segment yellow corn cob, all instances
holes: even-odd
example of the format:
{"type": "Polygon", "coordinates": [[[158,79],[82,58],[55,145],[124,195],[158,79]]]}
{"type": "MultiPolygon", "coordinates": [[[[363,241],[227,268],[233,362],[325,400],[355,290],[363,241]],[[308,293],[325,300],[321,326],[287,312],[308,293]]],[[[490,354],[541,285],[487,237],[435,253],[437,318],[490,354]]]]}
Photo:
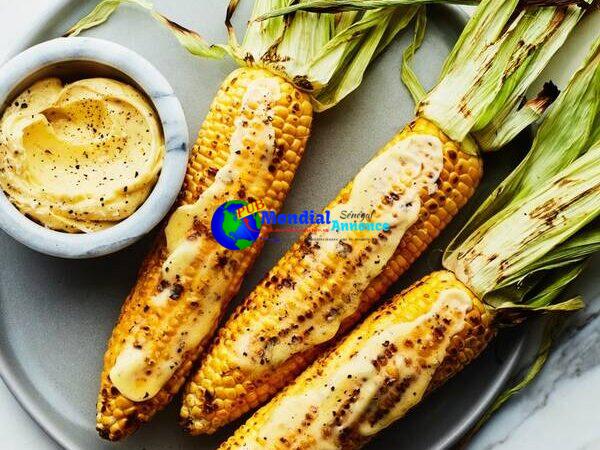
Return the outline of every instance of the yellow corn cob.
{"type": "MultiPolygon", "coordinates": [[[[296,375],[312,362],[335,337],[287,355],[282,362],[262,361],[253,367],[241,367],[236,356],[236,350],[240,345],[240,336],[250,323],[272,324],[276,329],[282,316],[295,317],[304,324],[312,324],[316,330],[322,328],[327,311],[348,308],[348,298],[340,298],[339,287],[352,282],[352,273],[335,271],[345,264],[344,257],[322,262],[317,269],[311,271],[310,287],[290,295],[287,288],[307,281],[302,264],[304,256],[312,250],[306,241],[308,235],[304,234],[270,272],[221,329],[201,366],[186,387],[181,415],[182,426],[192,434],[210,433],[264,402],[293,379],[296,375]],[[330,286],[331,298],[315,303],[308,297],[324,285],[330,286]]],[[[385,152],[401,140],[417,134],[438,137],[443,145],[444,165],[437,183],[437,190],[431,195],[425,190],[421,190],[421,207],[418,219],[405,233],[393,255],[355,300],[355,310],[347,311],[336,335],[338,336],[354,324],[403,273],[439,234],[473,193],[482,175],[482,165],[479,157],[464,153],[459,144],[451,140],[433,124],[419,117],[390,141],[379,153],[385,152]]],[[[352,187],[351,182],[327,208],[347,201],[352,187]]],[[[377,253],[379,243],[375,243],[370,251],[377,253]]],[[[279,332],[289,333],[288,329],[279,332]]]]}
{"type": "Polygon", "coordinates": [[[225,450],[243,449],[298,450],[333,448],[348,450],[360,448],[376,433],[404,415],[426,395],[460,370],[480,354],[494,334],[493,315],[473,293],[449,271],[439,271],[425,277],[371,314],[367,319],[347,336],[329,353],[321,357],[280,394],[254,414],[220,449],[225,450]]]}
{"type": "MultiPolygon", "coordinates": [[[[261,227],[261,236],[255,244],[244,250],[230,251],[218,245],[210,233],[210,223],[196,218],[192,229],[186,231],[186,239],[201,243],[205,251],[185,268],[175,286],[164,282],[163,266],[169,255],[165,230],[161,231],[154,247],[142,265],[137,282],[125,303],[108,344],[105,356],[97,407],[97,430],[102,437],[112,440],[121,439],[134,431],[168,403],[181,386],[192,365],[216,327],[220,316],[230,299],[237,293],[244,275],[261,249],[268,227],[261,227]],[[147,352],[152,364],[158,365],[165,356],[168,347],[178,336],[178,328],[184,320],[201,320],[206,300],[198,285],[222,279],[222,289],[214,294],[218,297],[217,317],[203,323],[203,338],[195,348],[184,348],[177,368],[156,395],[141,401],[132,401],[121,394],[109,375],[120,353],[133,341],[134,347],[147,352]],[[164,306],[156,305],[151,299],[163,289],[171,289],[171,293],[164,306]]],[[[279,211],[304,150],[311,126],[312,107],[308,96],[283,79],[265,70],[252,68],[240,68],[229,75],[220,88],[203,124],[191,153],[184,184],[176,207],[193,204],[214,181],[217,174],[231,155],[230,141],[235,128],[235,120],[243,113],[253,126],[251,119],[259,106],[249,101],[242,112],[242,101],[250,83],[259,80],[275,80],[281,95],[270,103],[273,116],[269,118],[275,133],[275,148],[262,148],[260,143],[246,137],[243,143],[249,151],[272,153],[269,166],[262,172],[253,164],[237,173],[241,187],[237,192],[225,192],[227,199],[263,200],[269,208],[279,211]]]]}

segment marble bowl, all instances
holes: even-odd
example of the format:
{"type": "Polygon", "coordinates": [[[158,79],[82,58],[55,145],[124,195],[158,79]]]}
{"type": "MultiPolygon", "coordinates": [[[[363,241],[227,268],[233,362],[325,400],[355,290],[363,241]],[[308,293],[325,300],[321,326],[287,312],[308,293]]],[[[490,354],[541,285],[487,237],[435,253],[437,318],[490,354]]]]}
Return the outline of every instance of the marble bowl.
{"type": "Polygon", "coordinates": [[[12,237],[30,248],[49,255],[67,258],[87,258],[101,256],[120,250],[138,240],[158,224],[167,213],[175,200],[183,182],[188,158],[188,131],[182,107],[169,83],[155,67],[136,52],[109,41],[84,37],[54,39],[37,45],[17,55],[0,68],[0,114],[13,98],[37,80],[50,76],[57,76],[65,81],[69,81],[96,76],[114,78],[130,83],[146,95],[154,106],[161,122],[166,148],[162,169],[158,179],[148,198],[132,215],[106,230],[82,234],[72,234],[48,229],[24,216],[0,190],[0,227],[12,237]]]}

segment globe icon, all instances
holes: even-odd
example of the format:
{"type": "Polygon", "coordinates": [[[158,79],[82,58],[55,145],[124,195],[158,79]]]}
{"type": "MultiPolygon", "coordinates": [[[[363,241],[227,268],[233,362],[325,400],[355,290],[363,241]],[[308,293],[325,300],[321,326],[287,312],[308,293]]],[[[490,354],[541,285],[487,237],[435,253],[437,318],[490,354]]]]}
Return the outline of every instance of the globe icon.
{"type": "Polygon", "coordinates": [[[248,205],[247,201],[237,200],[232,200],[224,203],[218,208],[213,215],[211,222],[211,227],[212,233],[217,242],[224,247],[231,250],[241,250],[250,246],[258,239],[262,222],[259,214],[255,213],[238,219],[237,214],[237,210],[248,205]]]}

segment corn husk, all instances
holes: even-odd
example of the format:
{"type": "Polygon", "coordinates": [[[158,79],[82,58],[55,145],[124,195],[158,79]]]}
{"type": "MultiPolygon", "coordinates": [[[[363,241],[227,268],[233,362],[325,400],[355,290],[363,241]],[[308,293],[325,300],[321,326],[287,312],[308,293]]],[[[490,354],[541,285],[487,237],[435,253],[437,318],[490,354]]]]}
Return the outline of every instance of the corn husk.
{"type": "Polygon", "coordinates": [[[546,110],[554,101],[559,93],[558,88],[551,82],[547,82],[537,96],[527,101],[523,98],[523,103],[511,109],[507,109],[499,113],[484,129],[476,133],[477,142],[480,148],[484,151],[495,151],[500,149],[514,138],[529,126],[538,121],[543,115],[546,110]]]}
{"type": "MultiPolygon", "coordinates": [[[[494,121],[495,117],[503,117],[507,121],[523,97],[525,92],[566,38],[583,14],[583,10],[579,6],[557,7],[544,7],[520,9],[517,0],[484,0],[473,19],[466,28],[443,68],[442,77],[437,85],[419,105],[418,114],[436,123],[453,139],[461,141],[471,132],[476,140],[478,131],[488,136],[503,124],[494,121]]],[[[502,145],[506,142],[496,142],[495,146],[502,145]]]]}
{"type": "Polygon", "coordinates": [[[152,2],[144,0],[105,0],[98,3],[93,10],[75,24],[66,32],[64,36],[77,36],[83,31],[97,26],[103,23],[123,4],[131,4],[142,8],[148,10],[157,21],[170,28],[173,34],[181,44],[191,53],[197,56],[216,59],[222,58],[228,53],[229,49],[225,46],[213,45],[209,44],[205,39],[195,32],[179,25],[154,10],[152,2]]]}
{"type": "Polygon", "coordinates": [[[409,91],[415,103],[418,104],[427,94],[425,90],[411,66],[415,53],[421,45],[424,38],[426,26],[426,9],[422,7],[415,20],[415,28],[413,40],[409,46],[404,50],[403,54],[401,70],[401,79],[409,91]]]}
{"type": "MultiPolygon", "coordinates": [[[[231,21],[240,0],[231,0],[226,17],[229,39],[227,44],[210,44],[199,34],[174,22],[155,10],[152,4],[145,0],[103,0],[86,16],[68,30],[67,35],[74,36],[85,30],[102,24],[114,13],[121,4],[134,4],[150,12],[155,19],[168,28],[185,48],[196,56],[211,58],[231,57],[239,64],[266,68],[285,77],[301,89],[312,94],[316,110],[321,111],[334,106],[360,85],[365,71],[372,61],[393,39],[396,35],[407,27],[419,9],[424,0],[406,0],[406,6],[390,8],[377,8],[367,11],[352,11],[339,14],[324,14],[300,12],[288,17],[279,16],[266,20],[250,20],[241,43],[239,43],[231,21]]],[[[256,18],[291,5],[295,0],[255,0],[252,16],[256,18]]]]}
{"type": "MultiPolygon", "coordinates": [[[[497,297],[498,291],[520,283],[537,272],[558,268],[574,258],[587,257],[586,247],[572,250],[575,255],[563,256],[546,261],[547,256],[598,216],[600,209],[600,142],[553,177],[543,183],[528,196],[512,202],[471,234],[453,251],[444,259],[444,265],[451,270],[478,295],[488,301],[497,297]]],[[[497,299],[492,304],[496,305],[497,299]]]]}
{"type": "Polygon", "coordinates": [[[477,5],[479,0],[451,0],[447,1],[443,0],[368,0],[305,0],[300,2],[296,2],[288,6],[273,10],[258,16],[258,20],[267,20],[265,19],[291,14],[300,11],[319,13],[338,13],[348,11],[365,11],[387,7],[412,5],[420,3],[441,3],[448,4],[477,5]]]}
{"type": "Polygon", "coordinates": [[[495,214],[511,203],[523,198],[538,188],[541,183],[555,175],[570,164],[594,143],[600,140],[600,60],[600,38],[594,44],[582,65],[572,77],[564,91],[558,98],[537,131],[531,149],[516,169],[499,185],[470,218],[465,226],[449,245],[444,256],[445,260],[465,238],[495,214]]]}
{"type": "Polygon", "coordinates": [[[563,308],[557,307],[556,300],[561,292],[579,273],[586,259],[600,248],[600,225],[596,219],[600,211],[600,141],[591,142],[597,138],[600,110],[600,38],[593,46],[581,69],[575,74],[540,127],[530,153],[515,171],[494,191],[448,248],[442,261],[445,267],[455,272],[459,278],[490,305],[507,311],[555,309],[573,309],[581,305],[578,301],[564,303],[563,308]]]}

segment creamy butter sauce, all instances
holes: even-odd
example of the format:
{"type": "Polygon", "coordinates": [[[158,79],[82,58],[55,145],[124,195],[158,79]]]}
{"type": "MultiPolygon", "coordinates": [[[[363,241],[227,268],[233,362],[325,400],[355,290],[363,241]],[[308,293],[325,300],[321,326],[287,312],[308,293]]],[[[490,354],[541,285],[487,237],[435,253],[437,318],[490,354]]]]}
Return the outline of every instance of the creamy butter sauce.
{"type": "Polygon", "coordinates": [[[181,206],[173,213],[165,230],[169,255],[163,265],[160,291],[150,299],[149,306],[159,311],[173,301],[185,302],[192,307],[182,308],[162,319],[165,328],[176,323],[176,335],[166,337],[161,335],[163,328],[159,324],[149,331],[143,330],[140,323],[132,330],[131,337],[119,355],[110,373],[111,380],[123,395],[134,401],[140,401],[154,396],[172,376],[182,362],[186,352],[195,350],[215,328],[222,309],[229,299],[228,293],[233,291],[239,266],[244,262],[245,251],[230,251],[219,245],[210,234],[211,218],[214,211],[224,202],[233,199],[234,193],[243,190],[251,197],[259,199],[267,190],[273,178],[268,169],[275,154],[275,130],[271,123],[274,103],[281,97],[277,80],[266,78],[252,81],[247,88],[230,142],[230,153],[225,165],[218,171],[214,181],[193,204],[181,206]],[[145,338],[153,332],[155,339],[145,338]],[[254,180],[249,185],[243,182],[249,179],[254,180]]]}
{"type": "Polygon", "coordinates": [[[366,440],[402,416],[422,399],[436,370],[444,359],[453,336],[464,328],[466,317],[473,304],[468,294],[460,289],[451,288],[442,291],[427,313],[410,322],[393,322],[393,318],[385,320],[382,327],[369,335],[367,330],[355,332],[321,364],[307,370],[288,390],[285,395],[278,397],[256,416],[258,421],[240,448],[249,450],[268,448],[270,442],[287,442],[321,450],[344,448],[344,441],[353,442],[366,440]]]}
{"type": "Polygon", "coordinates": [[[420,191],[424,188],[430,192],[435,190],[436,182],[443,167],[443,154],[442,143],[438,138],[426,135],[416,135],[403,140],[369,162],[355,177],[348,201],[331,208],[331,220],[340,219],[343,212],[348,210],[372,213],[371,222],[389,222],[390,230],[380,233],[368,230],[327,233],[328,240],[319,240],[323,235],[309,234],[304,241],[306,248],[300,266],[287,273],[284,280],[272,278],[256,290],[268,288],[268,294],[277,298],[275,306],[270,302],[264,317],[272,317],[272,309],[276,310],[279,320],[254,322],[238,336],[234,350],[240,367],[258,373],[272,369],[288,359],[291,355],[328,341],[336,335],[342,321],[357,310],[363,292],[374,278],[379,275],[397,248],[407,229],[417,220],[420,208],[420,191]],[[340,278],[353,281],[335,284],[340,278]],[[325,274],[324,261],[331,262],[325,274]]]}
{"type": "Polygon", "coordinates": [[[131,215],[145,201],[155,184],[161,168],[165,149],[160,123],[151,103],[134,88],[120,81],[104,78],[85,79],[66,84],[57,78],[46,78],[35,83],[19,95],[4,112],[0,120],[0,187],[16,207],[24,214],[49,228],[66,232],[92,232],[110,227],[131,215]]]}

